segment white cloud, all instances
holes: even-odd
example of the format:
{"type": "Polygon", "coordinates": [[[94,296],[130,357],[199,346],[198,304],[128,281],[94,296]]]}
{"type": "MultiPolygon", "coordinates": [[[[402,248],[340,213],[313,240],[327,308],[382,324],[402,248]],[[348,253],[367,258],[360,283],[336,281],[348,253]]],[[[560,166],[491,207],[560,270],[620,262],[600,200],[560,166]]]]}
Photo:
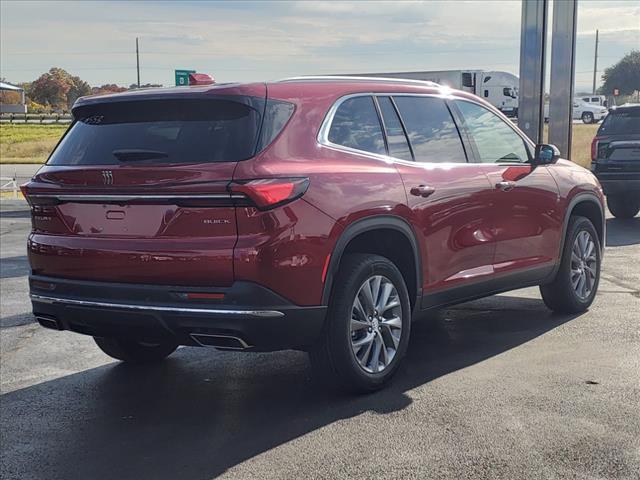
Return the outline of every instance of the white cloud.
{"type": "MultiPolygon", "coordinates": [[[[46,2],[38,4],[2,1],[0,60],[3,75],[15,81],[29,80],[53,65],[60,65],[88,79],[92,84],[109,82],[132,83],[134,37],[140,36],[143,76],[151,82],[170,83],[174,67],[191,67],[210,70],[221,80],[254,80],[294,74],[422,69],[471,68],[502,69],[517,72],[520,34],[520,1],[381,2],[282,2],[278,3],[168,2],[46,2]]],[[[599,27],[602,37],[603,64],[639,44],[640,7],[637,2],[580,1],[579,6],[579,58],[592,55],[581,47],[580,38],[587,39],[599,27]]]]}

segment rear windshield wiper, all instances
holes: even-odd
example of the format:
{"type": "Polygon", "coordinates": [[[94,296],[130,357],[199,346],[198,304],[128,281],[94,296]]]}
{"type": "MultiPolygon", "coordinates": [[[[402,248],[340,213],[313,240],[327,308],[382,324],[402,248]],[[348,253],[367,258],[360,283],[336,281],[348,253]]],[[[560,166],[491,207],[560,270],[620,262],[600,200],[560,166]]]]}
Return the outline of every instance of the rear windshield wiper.
{"type": "Polygon", "coordinates": [[[140,149],[120,149],[112,151],[112,153],[118,160],[123,161],[128,161],[147,160],[161,158],[165,158],[169,155],[165,152],[152,150],[140,149]]]}

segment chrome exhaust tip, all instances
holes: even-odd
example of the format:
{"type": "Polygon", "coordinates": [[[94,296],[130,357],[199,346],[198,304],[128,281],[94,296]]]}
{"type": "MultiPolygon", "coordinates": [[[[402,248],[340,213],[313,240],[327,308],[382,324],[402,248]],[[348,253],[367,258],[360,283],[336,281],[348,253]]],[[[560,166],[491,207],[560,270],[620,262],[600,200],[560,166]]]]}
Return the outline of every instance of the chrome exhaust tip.
{"type": "Polygon", "coordinates": [[[197,333],[193,333],[189,335],[194,342],[203,347],[212,347],[229,350],[242,350],[252,347],[245,341],[239,337],[229,335],[197,333]]]}
{"type": "Polygon", "coordinates": [[[41,326],[45,328],[56,330],[60,331],[64,329],[61,324],[57,319],[50,317],[40,315],[36,315],[36,319],[41,326]]]}

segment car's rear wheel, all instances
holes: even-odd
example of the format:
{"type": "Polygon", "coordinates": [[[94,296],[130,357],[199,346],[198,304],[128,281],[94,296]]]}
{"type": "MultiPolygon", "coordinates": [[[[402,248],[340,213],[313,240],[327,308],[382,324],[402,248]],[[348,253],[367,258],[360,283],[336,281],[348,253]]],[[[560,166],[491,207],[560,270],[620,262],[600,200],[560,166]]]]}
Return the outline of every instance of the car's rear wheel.
{"type": "Polygon", "coordinates": [[[167,341],[148,343],[129,339],[117,338],[94,337],[95,342],[102,351],[111,357],[124,362],[138,364],[159,362],[171,354],[177,349],[178,344],[171,341],[167,341]]]}
{"type": "Polygon", "coordinates": [[[411,311],[408,293],[402,274],[391,261],[381,256],[368,254],[349,254],[342,260],[340,269],[335,280],[324,330],[321,339],[310,352],[312,364],[317,375],[331,384],[346,390],[364,393],[377,390],[391,379],[407,349],[411,323],[411,311]]]}
{"type": "Polygon", "coordinates": [[[581,216],[572,216],[569,223],[559,269],[553,282],[539,287],[545,304],[551,309],[561,313],[579,313],[585,311],[592,303],[599,285],[601,257],[600,245],[597,233],[590,220],[581,216]]]}
{"type": "Polygon", "coordinates": [[[640,198],[633,198],[623,195],[607,195],[607,205],[611,213],[617,218],[627,219],[632,218],[640,212],[640,198]]]}
{"type": "Polygon", "coordinates": [[[593,123],[594,119],[594,117],[592,113],[590,112],[583,112],[582,117],[582,119],[583,123],[588,124],[589,124],[593,123]]]}

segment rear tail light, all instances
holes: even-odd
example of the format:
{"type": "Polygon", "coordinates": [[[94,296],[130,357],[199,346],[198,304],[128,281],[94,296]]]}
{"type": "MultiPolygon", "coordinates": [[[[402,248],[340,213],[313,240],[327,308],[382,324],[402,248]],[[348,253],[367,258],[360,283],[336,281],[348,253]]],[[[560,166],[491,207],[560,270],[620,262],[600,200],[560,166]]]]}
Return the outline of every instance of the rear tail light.
{"type": "Polygon", "coordinates": [[[302,196],[307,190],[310,181],[306,178],[274,178],[272,179],[261,179],[245,181],[236,181],[230,185],[232,193],[239,193],[245,195],[259,210],[267,210],[290,202],[302,196]]]}
{"type": "Polygon", "coordinates": [[[26,201],[27,200],[28,202],[28,197],[27,184],[24,184],[20,186],[20,189],[22,194],[26,201]]]}
{"type": "Polygon", "coordinates": [[[597,158],[598,150],[598,145],[600,138],[598,137],[594,137],[591,144],[591,158],[592,162],[595,162],[597,158]]]}
{"type": "Polygon", "coordinates": [[[27,183],[20,186],[20,189],[25,199],[29,204],[32,208],[41,207],[52,207],[60,204],[60,201],[54,197],[46,195],[30,194],[28,190],[28,183],[27,183]]]}

